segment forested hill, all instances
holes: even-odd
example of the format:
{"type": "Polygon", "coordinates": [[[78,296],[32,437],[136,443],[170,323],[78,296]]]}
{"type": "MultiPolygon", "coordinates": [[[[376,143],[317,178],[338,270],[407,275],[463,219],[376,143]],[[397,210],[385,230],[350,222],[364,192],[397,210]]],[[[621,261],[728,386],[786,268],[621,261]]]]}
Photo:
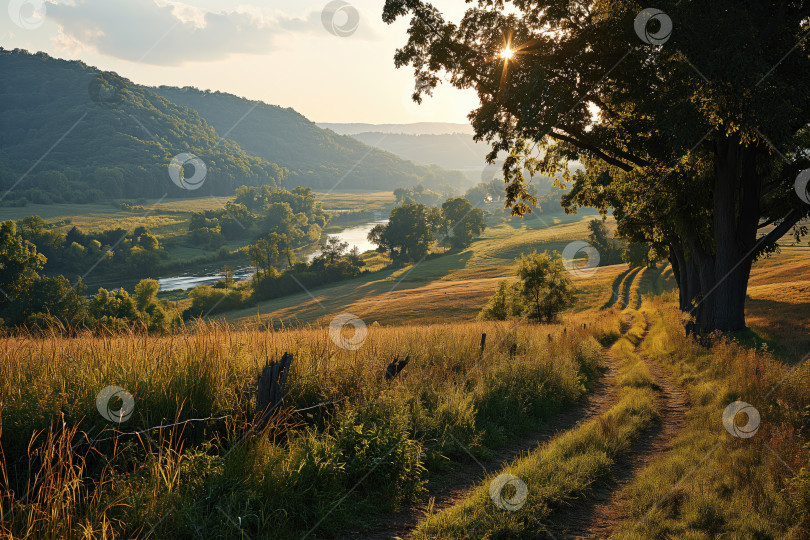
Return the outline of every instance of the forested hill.
{"type": "Polygon", "coordinates": [[[195,111],[176,104],[148,89],[108,72],[101,72],[80,62],[59,60],[42,53],[0,50],[0,185],[2,204],[68,202],[82,202],[124,197],[149,197],[230,194],[240,185],[282,184],[285,172],[275,164],[247,153],[231,140],[221,140],[216,131],[195,111]],[[204,185],[193,191],[186,191],[175,185],[169,177],[169,164],[174,156],[183,152],[194,154],[205,162],[207,169],[204,185]]]}
{"type": "MultiPolygon", "coordinates": [[[[457,174],[434,167],[422,167],[388,153],[367,146],[351,138],[320,129],[298,113],[225,94],[166,88],[156,89],[141,86],[110,72],[102,72],[81,62],[55,59],[46,54],[0,50],[0,206],[60,202],[84,203],[115,198],[149,198],[189,196],[229,195],[240,185],[262,185],[327,187],[388,189],[424,181],[430,184],[458,182],[457,174]],[[205,181],[196,190],[184,190],[172,183],[168,167],[174,157],[183,153],[196,154],[206,165],[205,181]]],[[[185,174],[194,174],[194,168],[185,167],[185,174]]]]}
{"type": "Polygon", "coordinates": [[[289,169],[293,177],[290,182],[318,188],[330,188],[336,184],[343,188],[376,188],[387,189],[424,182],[428,186],[435,187],[443,183],[456,185],[464,180],[461,174],[432,166],[417,165],[390,152],[370,147],[354,138],[323,129],[294,110],[241,98],[227,93],[204,91],[193,88],[178,88],[162,86],[153,90],[174,102],[194,109],[220,133],[225,133],[249,152],[289,169]]]}

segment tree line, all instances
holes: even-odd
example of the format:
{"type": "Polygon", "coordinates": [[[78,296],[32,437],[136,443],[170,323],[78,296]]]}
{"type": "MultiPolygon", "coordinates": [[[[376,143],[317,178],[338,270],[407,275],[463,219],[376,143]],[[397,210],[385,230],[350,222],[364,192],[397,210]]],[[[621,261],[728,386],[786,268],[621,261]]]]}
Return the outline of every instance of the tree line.
{"type": "Polygon", "coordinates": [[[0,222],[0,327],[25,325],[36,328],[62,328],[70,330],[81,328],[116,330],[135,325],[154,331],[162,331],[179,322],[172,314],[169,304],[156,298],[160,286],[156,280],[146,279],[137,284],[132,297],[123,289],[112,291],[100,288],[95,296],[87,299],[86,288],[80,277],[74,285],[63,275],[52,277],[40,274],[48,259],[37,250],[36,245],[21,236],[14,221],[0,222]]]}
{"type": "Polygon", "coordinates": [[[396,207],[391,211],[388,223],[376,225],[368,234],[369,241],[378,246],[378,250],[387,253],[394,262],[409,262],[416,261],[426,256],[432,242],[438,237],[440,245],[459,250],[468,247],[474,239],[482,234],[486,227],[484,210],[471,206],[469,201],[460,197],[446,200],[440,208],[425,205],[421,203],[405,204],[396,207]]]}

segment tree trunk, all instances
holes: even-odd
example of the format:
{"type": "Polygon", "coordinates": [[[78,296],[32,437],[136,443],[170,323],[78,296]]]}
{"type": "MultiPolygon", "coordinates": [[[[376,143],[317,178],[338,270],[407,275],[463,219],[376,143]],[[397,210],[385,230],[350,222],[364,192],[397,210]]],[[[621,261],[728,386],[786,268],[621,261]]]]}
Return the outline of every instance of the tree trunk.
{"type": "Polygon", "coordinates": [[[692,238],[687,238],[687,244],[689,248],[690,268],[694,290],[693,303],[690,311],[695,317],[700,330],[710,331],[714,329],[715,306],[710,293],[715,287],[715,264],[713,255],[703,246],[699,240],[692,238]]]}
{"type": "Polygon", "coordinates": [[[755,245],[760,213],[761,182],[756,169],[756,147],[744,147],[738,136],[718,140],[715,144],[715,172],[713,230],[715,249],[712,287],[704,290],[703,300],[712,306],[713,316],[708,322],[708,330],[735,331],[745,329],[745,299],[752,262],[752,251],[755,245]]]}
{"type": "Polygon", "coordinates": [[[679,290],[679,304],[681,311],[685,310],[685,305],[684,300],[685,284],[681,275],[681,268],[683,268],[683,253],[677,253],[678,249],[674,243],[669,243],[669,255],[668,259],[671,265],[676,283],[679,290]]]}

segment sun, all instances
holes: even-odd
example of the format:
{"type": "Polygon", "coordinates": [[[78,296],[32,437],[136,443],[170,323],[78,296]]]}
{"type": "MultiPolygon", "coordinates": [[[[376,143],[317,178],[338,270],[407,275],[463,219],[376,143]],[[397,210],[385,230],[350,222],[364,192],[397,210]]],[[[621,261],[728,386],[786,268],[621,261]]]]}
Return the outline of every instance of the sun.
{"type": "Polygon", "coordinates": [[[515,55],[515,50],[508,46],[505,46],[501,51],[499,55],[501,59],[508,60],[506,61],[513,59],[515,55]]]}

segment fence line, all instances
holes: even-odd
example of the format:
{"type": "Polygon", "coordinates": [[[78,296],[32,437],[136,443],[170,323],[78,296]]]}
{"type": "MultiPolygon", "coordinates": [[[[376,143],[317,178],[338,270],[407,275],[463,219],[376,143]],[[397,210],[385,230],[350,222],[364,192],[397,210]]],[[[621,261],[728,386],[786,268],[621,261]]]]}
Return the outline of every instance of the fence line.
{"type": "MultiPolygon", "coordinates": [[[[189,419],[171,424],[163,424],[136,431],[128,432],[123,432],[113,436],[102,439],[94,439],[80,444],[94,444],[111,440],[116,440],[126,436],[140,435],[165,428],[169,428],[194,422],[216,421],[231,418],[235,418],[235,415],[224,415],[216,417],[210,417],[189,419]]],[[[348,399],[348,395],[340,399],[326,402],[322,402],[315,405],[299,409],[294,410],[289,414],[293,414],[315,409],[342,402],[348,399]]]]}

